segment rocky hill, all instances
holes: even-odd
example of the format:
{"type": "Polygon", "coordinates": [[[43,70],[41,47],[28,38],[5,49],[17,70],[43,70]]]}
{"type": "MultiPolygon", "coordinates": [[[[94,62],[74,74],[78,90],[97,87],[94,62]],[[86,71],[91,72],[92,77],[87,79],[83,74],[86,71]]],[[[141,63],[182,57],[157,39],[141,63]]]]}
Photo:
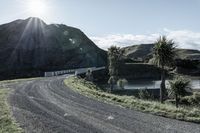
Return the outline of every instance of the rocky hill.
{"type": "Polygon", "coordinates": [[[43,75],[43,72],[48,71],[59,70],[71,68],[85,67],[98,66],[104,66],[107,60],[107,56],[106,52],[97,47],[83,32],[76,28],[71,27],[61,24],[52,24],[48,25],[44,22],[38,18],[29,18],[25,20],[17,20],[10,23],[0,25],[0,79],[22,77],[40,76],[43,75]]]}

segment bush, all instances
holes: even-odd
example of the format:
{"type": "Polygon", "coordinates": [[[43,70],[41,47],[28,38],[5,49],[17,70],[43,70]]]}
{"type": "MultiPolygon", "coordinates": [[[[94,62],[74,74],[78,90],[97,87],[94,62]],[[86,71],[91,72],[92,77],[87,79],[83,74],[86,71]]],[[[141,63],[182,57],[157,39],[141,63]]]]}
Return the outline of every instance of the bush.
{"type": "Polygon", "coordinates": [[[121,88],[122,89],[124,89],[125,83],[126,85],[128,81],[125,79],[119,79],[117,82],[117,86],[121,88]]]}
{"type": "Polygon", "coordinates": [[[193,96],[194,94],[194,99],[196,99],[196,101],[200,102],[200,93],[198,92],[194,92],[193,96]]]}
{"type": "Polygon", "coordinates": [[[172,81],[169,81],[171,91],[174,96],[176,102],[176,106],[178,109],[178,105],[180,101],[180,98],[189,94],[188,91],[191,91],[190,83],[191,82],[183,77],[179,76],[175,77],[172,81]]]}
{"type": "Polygon", "coordinates": [[[187,96],[180,98],[180,102],[181,104],[190,105],[200,105],[200,93],[198,92],[194,92],[193,95],[189,96],[187,96]]]}
{"type": "Polygon", "coordinates": [[[165,103],[170,104],[175,104],[175,100],[173,99],[169,99],[165,101],[165,103]]]}
{"type": "Polygon", "coordinates": [[[148,89],[141,89],[140,91],[139,89],[138,97],[141,99],[153,99],[154,98],[152,94],[150,93],[149,93],[148,89]]]}

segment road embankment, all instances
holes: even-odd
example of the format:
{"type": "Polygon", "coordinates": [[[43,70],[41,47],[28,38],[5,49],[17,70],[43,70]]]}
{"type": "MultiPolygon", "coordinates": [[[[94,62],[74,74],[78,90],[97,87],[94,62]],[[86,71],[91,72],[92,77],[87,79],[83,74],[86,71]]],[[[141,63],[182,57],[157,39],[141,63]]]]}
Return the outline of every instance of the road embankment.
{"type": "Polygon", "coordinates": [[[128,108],[144,112],[149,113],[156,115],[175,119],[185,121],[200,123],[200,113],[199,109],[194,107],[192,108],[187,108],[181,107],[177,109],[174,105],[168,103],[162,104],[160,102],[144,100],[139,99],[133,96],[121,96],[109,93],[103,91],[97,86],[90,82],[86,81],[83,79],[75,77],[72,77],[68,78],[64,81],[66,85],[78,92],[88,97],[94,98],[97,100],[103,101],[109,103],[122,106],[128,108]]]}

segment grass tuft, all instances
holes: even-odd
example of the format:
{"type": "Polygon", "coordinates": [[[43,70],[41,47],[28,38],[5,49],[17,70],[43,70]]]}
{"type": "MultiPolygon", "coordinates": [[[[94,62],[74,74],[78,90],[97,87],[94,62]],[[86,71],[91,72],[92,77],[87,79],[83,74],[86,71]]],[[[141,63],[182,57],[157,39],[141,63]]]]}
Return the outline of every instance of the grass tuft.
{"type": "Polygon", "coordinates": [[[19,126],[11,116],[10,109],[7,103],[7,98],[9,91],[9,89],[1,89],[0,87],[0,133],[21,133],[22,131],[22,130],[19,126]]]}

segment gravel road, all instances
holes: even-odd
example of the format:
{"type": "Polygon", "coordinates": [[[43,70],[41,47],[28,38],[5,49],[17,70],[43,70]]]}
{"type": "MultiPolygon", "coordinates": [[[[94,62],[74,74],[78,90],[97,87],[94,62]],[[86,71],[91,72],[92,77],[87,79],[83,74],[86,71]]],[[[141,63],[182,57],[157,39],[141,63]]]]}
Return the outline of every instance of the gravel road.
{"type": "Polygon", "coordinates": [[[21,127],[28,133],[200,133],[200,124],[196,124],[192,123],[175,120],[143,113],[136,111],[122,108],[117,106],[111,105],[91,99],[81,95],[66,87],[63,83],[63,81],[66,76],[62,76],[58,77],[53,77],[49,78],[37,79],[22,82],[14,84],[8,84],[9,87],[13,89],[8,99],[10,105],[14,116],[16,120],[20,123],[21,127]]]}

